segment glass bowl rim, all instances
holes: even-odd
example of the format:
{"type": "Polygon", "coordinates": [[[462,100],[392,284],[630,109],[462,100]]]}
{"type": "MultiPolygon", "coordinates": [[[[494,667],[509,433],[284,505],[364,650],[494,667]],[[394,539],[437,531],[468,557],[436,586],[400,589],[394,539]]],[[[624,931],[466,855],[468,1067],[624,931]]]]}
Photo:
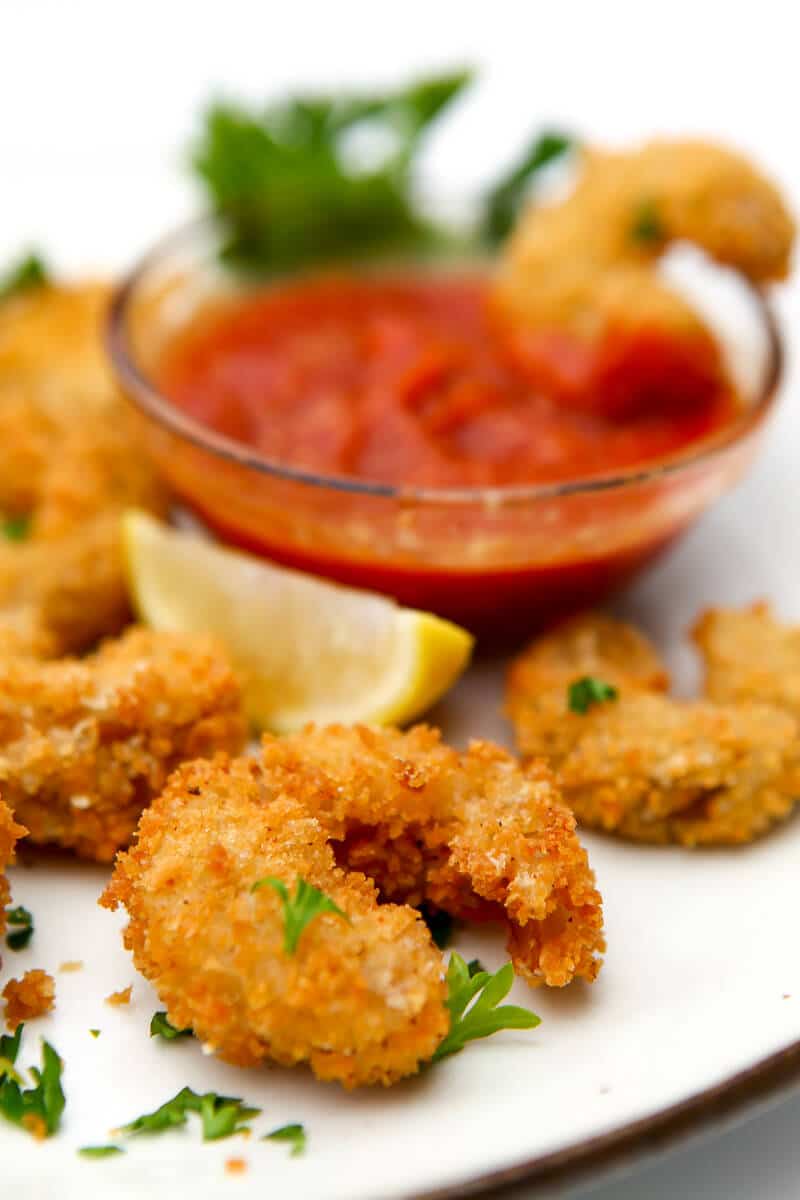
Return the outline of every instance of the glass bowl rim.
{"type": "Polygon", "coordinates": [[[674,476],[689,468],[714,461],[759,428],[773,408],[784,370],[784,343],[775,314],[763,290],[744,278],[742,282],[753,300],[767,336],[766,363],[763,378],[752,405],[718,434],[659,463],[551,483],[464,487],[427,487],[385,484],[342,475],[327,475],[275,461],[242,443],[219,433],[188,416],[164,396],[138,364],[127,331],[127,315],[146,276],[190,237],[221,226],[219,217],[204,216],[185,223],[157,241],[151,249],[141,256],[113,291],[105,327],[105,344],[120,385],[142,414],[207,454],[211,453],[238,466],[281,480],[321,489],[394,500],[407,505],[474,505],[498,507],[632,488],[674,476]]]}

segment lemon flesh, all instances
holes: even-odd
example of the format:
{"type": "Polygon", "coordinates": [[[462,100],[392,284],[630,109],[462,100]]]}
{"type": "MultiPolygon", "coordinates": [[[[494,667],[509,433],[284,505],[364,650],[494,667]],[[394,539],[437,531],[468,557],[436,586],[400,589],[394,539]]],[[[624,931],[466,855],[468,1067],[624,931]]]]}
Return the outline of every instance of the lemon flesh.
{"type": "Polygon", "coordinates": [[[134,606],[141,620],[159,630],[214,633],[225,645],[244,683],[248,714],[255,725],[282,733],[294,730],[309,722],[364,722],[404,724],[423,713],[449,689],[468,664],[474,639],[461,627],[428,613],[403,608],[384,596],[332,584],[294,570],[284,568],[165,525],[142,512],[133,509],[123,516],[123,537],[128,581],[134,606]]]}

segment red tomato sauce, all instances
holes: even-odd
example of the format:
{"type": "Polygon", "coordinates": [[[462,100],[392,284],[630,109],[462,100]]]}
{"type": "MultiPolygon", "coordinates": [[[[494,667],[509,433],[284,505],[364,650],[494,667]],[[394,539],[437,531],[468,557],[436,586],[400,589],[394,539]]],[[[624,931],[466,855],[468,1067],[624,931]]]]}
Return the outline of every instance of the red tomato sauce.
{"type": "Polygon", "coordinates": [[[168,348],[161,363],[159,383],[176,405],[207,426],[253,447],[274,461],[326,475],[338,475],[387,484],[448,487],[559,482],[665,460],[718,432],[738,414],[741,405],[726,376],[715,341],[705,333],[679,337],[657,330],[612,334],[598,347],[588,348],[552,330],[527,333],[506,329],[492,314],[486,279],[478,275],[420,274],[413,276],[326,276],[283,284],[228,301],[199,316],[168,348]]]}

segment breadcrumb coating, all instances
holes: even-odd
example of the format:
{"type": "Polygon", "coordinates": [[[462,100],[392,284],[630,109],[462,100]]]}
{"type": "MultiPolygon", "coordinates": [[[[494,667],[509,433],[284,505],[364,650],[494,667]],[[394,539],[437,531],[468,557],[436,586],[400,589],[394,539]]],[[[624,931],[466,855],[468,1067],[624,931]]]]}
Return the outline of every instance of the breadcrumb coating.
{"type": "Polygon", "coordinates": [[[0,537],[0,650],[12,636],[16,649],[39,656],[62,654],[87,648],[101,636],[119,631],[131,615],[124,580],[119,520],[124,508],[134,505],[161,512],[165,500],[142,448],[134,417],[114,383],[102,345],[102,324],[109,293],[106,285],[88,284],[74,287],[46,285],[0,304],[0,518],[24,517],[29,526],[20,540],[0,537]]]}
{"type": "Polygon", "coordinates": [[[574,978],[595,979],[604,947],[601,900],[585,853],[576,836],[574,818],[562,801],[550,772],[539,762],[531,762],[524,772],[510,755],[489,742],[474,742],[462,755],[442,743],[438,731],[420,725],[406,732],[361,726],[312,728],[282,740],[266,736],[262,743],[263,770],[283,788],[291,788],[293,779],[307,777],[302,802],[325,826],[340,864],[363,872],[375,882],[384,900],[436,907],[464,920],[498,920],[508,927],[509,951],[517,973],[534,983],[562,986],[574,978]]]}
{"type": "Polygon", "coordinates": [[[6,927],[5,908],[9,900],[10,892],[8,881],[5,874],[5,868],[13,862],[15,845],[18,839],[24,836],[27,831],[14,821],[11,811],[0,796],[0,939],[3,935],[6,927]]]}
{"type": "Polygon", "coordinates": [[[689,304],[658,277],[654,266],[668,244],[678,240],[693,242],[719,263],[734,268],[758,284],[787,276],[795,232],[794,220],[776,186],[742,156],[726,148],[705,141],[656,139],[625,153],[586,151],[580,176],[572,193],[560,204],[534,204],[522,218],[506,246],[497,285],[497,299],[503,307],[530,326],[562,328],[589,340],[602,336],[611,327],[665,327],[677,331],[701,330],[704,326],[689,304]]]}
{"type": "Polygon", "coordinates": [[[21,658],[0,662],[0,790],[17,818],[26,824],[32,842],[57,844],[92,860],[111,861],[117,849],[129,842],[143,807],[161,790],[170,772],[182,761],[224,750],[239,751],[246,736],[239,686],[222,648],[208,637],[132,629],[85,659],[38,662],[21,658]]]}
{"type": "Polygon", "coordinates": [[[340,1081],[345,1087],[379,1083],[387,1085],[420,1069],[450,1028],[442,960],[417,912],[406,906],[379,904],[375,886],[361,874],[337,867],[325,827],[305,806],[312,783],[303,773],[283,779],[254,760],[219,758],[185,765],[172,776],[164,793],[143,814],[135,847],[120,856],[101,903],[112,909],[124,904],[130,916],[124,939],[139,970],[153,982],[174,1026],[191,1027],[204,1044],[227,1061],[244,1067],[269,1059],[285,1065],[308,1063],[320,1079],[340,1081]],[[252,892],[252,884],[266,876],[279,878],[291,890],[298,876],[323,891],[349,918],[323,912],[307,925],[292,956],[283,951],[284,921],[279,897],[270,886],[252,892]]]}
{"type": "Polygon", "coordinates": [[[741,610],[711,609],[700,616],[693,629],[693,638],[701,653],[705,667],[705,689],[711,699],[718,702],[745,702],[757,700],[781,708],[800,721],[800,625],[788,625],[777,620],[766,602],[760,602],[741,610]]]}
{"type": "Polygon", "coordinates": [[[658,672],[658,657],[641,635],[604,617],[591,614],[571,622],[533,643],[511,667],[508,686],[508,709],[522,754],[550,757],[567,801],[580,821],[636,840],[687,845],[739,843],[752,840],[791,812],[800,789],[800,744],[794,719],[775,708],[759,704],[723,705],[675,701],[660,692],[667,675],[658,672]],[[568,699],[569,684],[588,674],[616,686],[618,698],[591,705],[585,713],[570,711],[568,699]]]}
{"type": "Polygon", "coordinates": [[[20,979],[10,979],[1,993],[5,1003],[5,1021],[8,1028],[15,1032],[17,1025],[48,1014],[55,1007],[55,982],[51,975],[40,969],[28,970],[20,979]]]}

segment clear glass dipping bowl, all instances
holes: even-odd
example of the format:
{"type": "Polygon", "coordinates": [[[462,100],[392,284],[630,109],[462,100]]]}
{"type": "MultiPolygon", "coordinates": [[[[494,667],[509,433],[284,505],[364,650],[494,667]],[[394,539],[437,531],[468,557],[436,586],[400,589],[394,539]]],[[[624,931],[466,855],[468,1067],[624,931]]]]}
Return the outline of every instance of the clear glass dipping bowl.
{"type": "Polygon", "coordinates": [[[191,419],[160,392],[156,380],[158,359],[165,345],[201,305],[237,286],[218,262],[225,227],[205,218],[168,237],[140,262],[116,291],[109,318],[108,345],[119,383],[142,417],[147,446],[158,468],[178,497],[221,537],[271,559],[353,585],[381,590],[408,605],[447,615],[483,635],[505,638],[526,634],[560,616],[606,599],[665,551],[712,504],[739,479],[752,460],[782,374],[782,345],[773,315],[762,294],[742,282],[729,280],[705,298],[705,308],[725,346],[737,351],[748,379],[738,378],[747,402],[743,414],[716,436],[663,463],[550,485],[449,489],[385,486],[342,477],[326,477],[282,464],[191,419]],[[726,306],[736,312],[727,329],[719,318],[726,306]],[[754,347],[742,357],[746,324],[754,347]],[[737,290],[738,302],[731,306],[730,288],[737,290]]]}

